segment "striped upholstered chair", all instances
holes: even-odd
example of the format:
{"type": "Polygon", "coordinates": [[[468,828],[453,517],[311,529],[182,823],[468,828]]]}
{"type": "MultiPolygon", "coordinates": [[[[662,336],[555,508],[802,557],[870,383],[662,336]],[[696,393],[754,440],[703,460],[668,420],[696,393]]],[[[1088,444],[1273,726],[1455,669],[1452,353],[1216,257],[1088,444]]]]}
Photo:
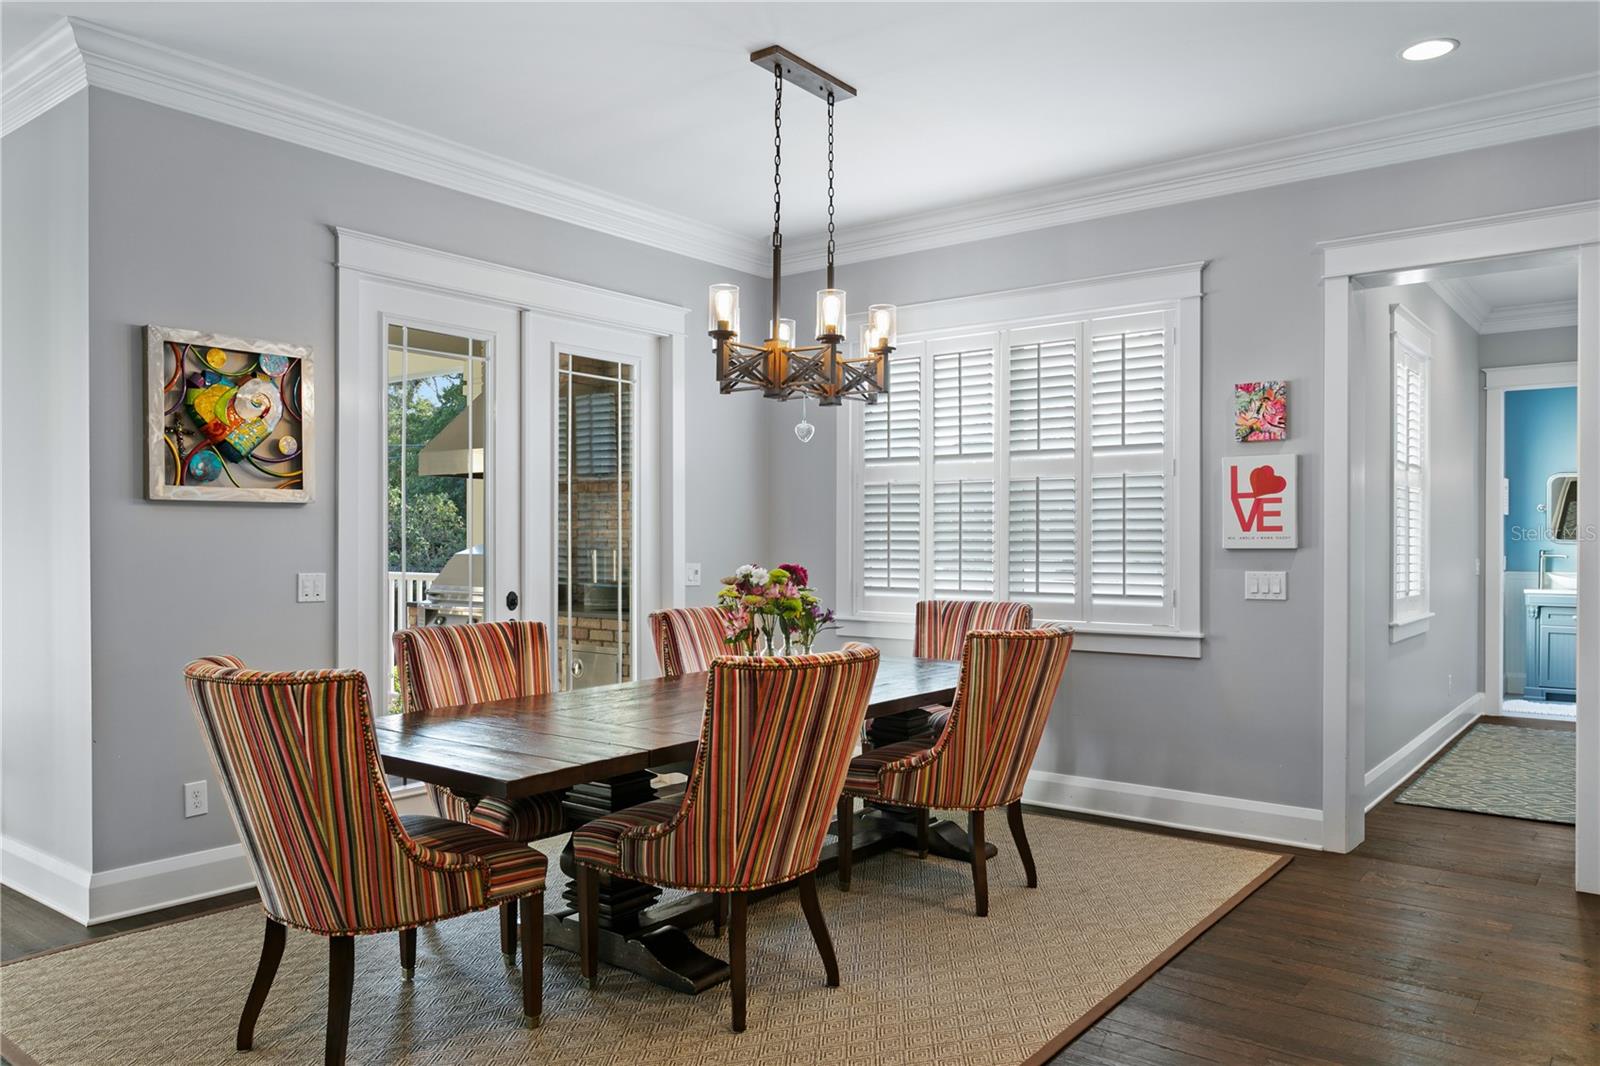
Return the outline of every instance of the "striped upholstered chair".
{"type": "Polygon", "coordinates": [[[1021,794],[1070,653],[1074,635],[1065,629],[1043,629],[969,632],[965,640],[960,677],[949,719],[936,737],[922,737],[871,749],[852,760],[838,810],[840,886],[848,892],[851,861],[851,836],[854,798],[922,809],[968,810],[977,915],[988,914],[984,811],[1005,806],[1010,828],[1025,869],[1028,887],[1037,887],[1037,874],[1022,822],[1021,794]]]}
{"type": "Polygon", "coordinates": [[[615,875],[657,885],[713,893],[728,897],[733,1031],[745,1029],[746,974],[745,951],[748,894],[769,886],[798,881],[802,906],[824,965],[828,986],[839,985],[838,967],[817,897],[814,873],[876,676],[879,654],[874,648],[853,644],[838,652],[786,658],[719,658],[711,663],[700,744],[682,800],[655,800],[582,825],[573,833],[578,885],[582,969],[593,987],[597,979],[598,875],[615,875]]]}
{"type": "Polygon", "coordinates": [[[651,613],[648,620],[660,668],[664,677],[671,679],[690,673],[704,672],[709,669],[712,658],[728,653],[723,616],[717,607],[692,607],[668,609],[651,613]]]}
{"type": "Polygon", "coordinates": [[[408,978],[415,967],[416,926],[506,904],[520,904],[524,911],[522,993],[524,1015],[537,1025],[542,1001],[542,901],[547,863],[542,853],[465,824],[430,816],[398,816],[391,802],[378,755],[364,674],[357,671],[260,672],[248,670],[232,656],[214,656],[191,662],[184,672],[204,737],[252,869],[266,916],[264,946],[237,1030],[237,1049],[250,1050],[256,1023],[281,959],[288,925],[330,938],[330,978],[325,1059],[328,1064],[344,1063],[354,976],[354,936],[400,930],[402,963],[408,978]]]}
{"type": "MultiPolygon", "coordinates": [[[[928,600],[916,604],[913,656],[949,660],[960,660],[967,632],[975,630],[1018,630],[1030,628],[1033,623],[1032,607],[1024,602],[1004,601],[928,600]]],[[[922,709],[930,714],[926,730],[935,735],[942,729],[950,714],[950,707],[931,705],[922,709]]]]}
{"type": "MultiPolygon", "coordinates": [[[[424,712],[450,706],[549,693],[552,677],[547,627],[540,621],[502,621],[461,625],[437,625],[399,631],[392,637],[404,712],[424,712]]],[[[513,841],[531,842],[563,831],[562,792],[555,792],[513,801],[460,794],[431,783],[426,787],[439,816],[481,828],[513,841]]],[[[502,953],[513,960],[517,943],[515,907],[506,906],[501,913],[502,953]]]]}

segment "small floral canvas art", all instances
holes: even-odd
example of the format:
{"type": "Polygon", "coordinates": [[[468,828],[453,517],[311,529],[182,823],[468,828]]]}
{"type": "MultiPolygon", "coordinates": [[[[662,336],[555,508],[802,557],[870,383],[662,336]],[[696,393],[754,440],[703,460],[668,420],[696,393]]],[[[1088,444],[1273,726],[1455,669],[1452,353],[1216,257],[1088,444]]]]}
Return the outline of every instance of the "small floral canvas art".
{"type": "Polygon", "coordinates": [[[1236,437],[1239,442],[1281,441],[1287,439],[1287,381],[1256,381],[1236,384],[1236,437]]]}

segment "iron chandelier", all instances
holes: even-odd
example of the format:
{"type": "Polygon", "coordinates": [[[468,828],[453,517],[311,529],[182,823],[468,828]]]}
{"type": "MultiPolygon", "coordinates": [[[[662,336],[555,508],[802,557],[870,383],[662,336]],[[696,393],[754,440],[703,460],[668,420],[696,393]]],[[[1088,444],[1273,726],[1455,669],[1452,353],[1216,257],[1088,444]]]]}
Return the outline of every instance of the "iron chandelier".
{"type": "Polygon", "coordinates": [[[846,292],[835,285],[834,164],[834,106],[837,99],[855,97],[854,88],[776,45],[751,53],[752,62],[774,71],[774,222],[772,238],[772,313],[767,340],[757,345],[739,340],[739,287],[734,284],[710,285],[708,332],[715,342],[716,374],[722,393],[757,390],[770,399],[810,398],[825,406],[837,406],[846,397],[872,403],[888,389],[888,358],[896,343],[896,307],[888,304],[872,304],[861,328],[858,354],[851,358],[846,341],[846,292]],[[781,317],[781,195],[782,103],[784,82],[791,82],[827,101],[828,119],[828,232],[825,288],[816,293],[816,345],[797,345],[796,320],[781,317]]]}

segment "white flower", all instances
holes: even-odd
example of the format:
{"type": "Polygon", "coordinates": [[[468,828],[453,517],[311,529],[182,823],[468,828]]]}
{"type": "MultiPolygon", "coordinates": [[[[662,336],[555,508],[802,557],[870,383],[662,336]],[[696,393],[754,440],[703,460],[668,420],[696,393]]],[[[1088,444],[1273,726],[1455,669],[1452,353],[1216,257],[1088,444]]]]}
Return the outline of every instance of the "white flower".
{"type": "Polygon", "coordinates": [[[769,571],[765,569],[753,569],[749,575],[749,579],[752,584],[758,587],[764,586],[768,584],[770,579],[769,571]]]}
{"type": "Polygon", "coordinates": [[[735,578],[747,578],[754,574],[756,570],[754,564],[743,564],[735,570],[735,578]]]}

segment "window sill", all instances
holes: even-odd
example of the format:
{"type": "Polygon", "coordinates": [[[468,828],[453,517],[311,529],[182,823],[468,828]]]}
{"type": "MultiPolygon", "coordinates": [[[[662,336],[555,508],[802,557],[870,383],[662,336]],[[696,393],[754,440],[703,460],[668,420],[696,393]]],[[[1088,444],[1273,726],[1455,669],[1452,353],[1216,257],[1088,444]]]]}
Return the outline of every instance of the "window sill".
{"type": "Polygon", "coordinates": [[[1390,643],[1394,644],[1423,635],[1429,630],[1431,619],[1435,616],[1433,612],[1390,621],[1390,643]]]}
{"type": "MultiPolygon", "coordinates": [[[[1197,659],[1202,657],[1204,633],[1081,624],[1072,626],[1075,633],[1073,651],[1078,652],[1137,655],[1197,659]]],[[[913,641],[915,634],[915,622],[903,618],[866,616],[839,619],[841,639],[913,641]]]]}

